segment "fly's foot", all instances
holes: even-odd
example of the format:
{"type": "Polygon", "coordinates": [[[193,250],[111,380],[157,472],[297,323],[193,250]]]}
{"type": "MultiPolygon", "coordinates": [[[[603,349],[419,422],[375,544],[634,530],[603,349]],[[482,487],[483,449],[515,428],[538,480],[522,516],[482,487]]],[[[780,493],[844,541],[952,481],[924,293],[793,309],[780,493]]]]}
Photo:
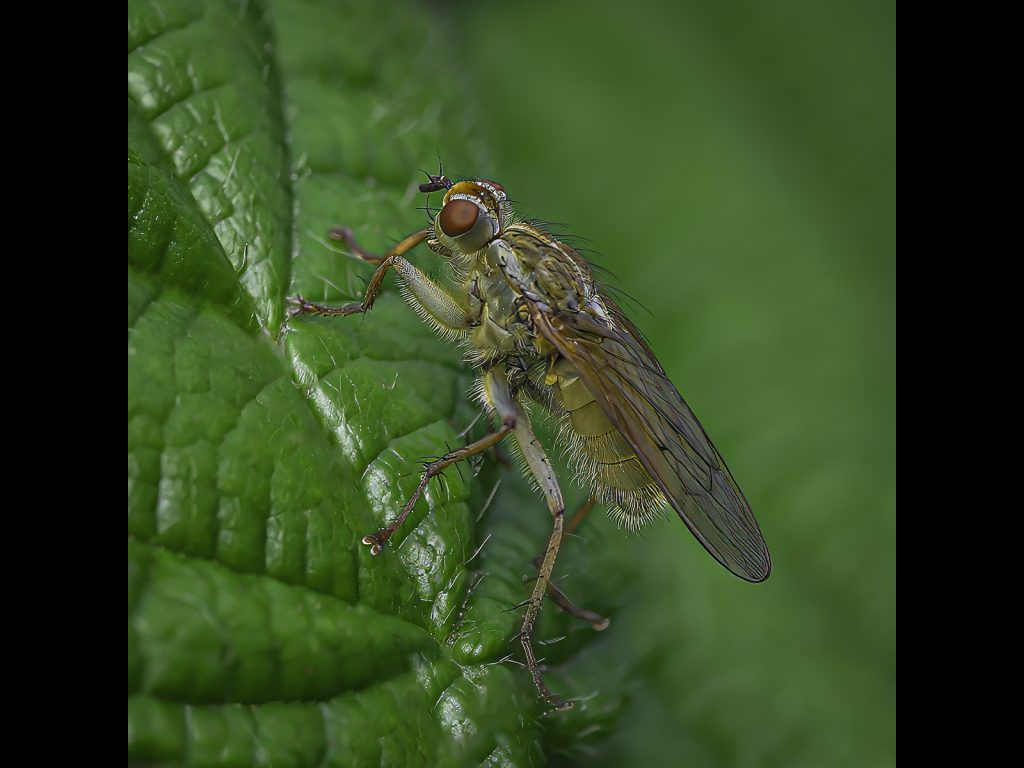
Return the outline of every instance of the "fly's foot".
{"type": "Polygon", "coordinates": [[[334,306],[312,302],[300,295],[288,297],[289,308],[286,312],[286,321],[298,316],[309,314],[328,316],[346,316],[366,312],[372,305],[372,301],[366,302],[357,302],[339,306],[334,306]]]}
{"type": "Polygon", "coordinates": [[[313,312],[315,305],[307,300],[301,295],[297,295],[286,298],[289,306],[285,313],[286,321],[298,316],[313,312]]]}
{"type": "Polygon", "coordinates": [[[551,708],[550,712],[566,712],[574,709],[574,703],[564,699],[556,694],[550,692],[544,697],[544,700],[551,708]]]}
{"type": "Polygon", "coordinates": [[[370,553],[373,557],[379,555],[382,550],[383,546],[387,541],[389,537],[386,529],[380,529],[375,533],[363,537],[361,543],[370,547],[370,553]]]}
{"type": "Polygon", "coordinates": [[[551,691],[544,680],[543,675],[545,668],[541,662],[536,659],[528,632],[521,632],[520,641],[524,650],[528,669],[541,699],[550,707],[550,712],[565,712],[574,708],[574,704],[551,691]]]}

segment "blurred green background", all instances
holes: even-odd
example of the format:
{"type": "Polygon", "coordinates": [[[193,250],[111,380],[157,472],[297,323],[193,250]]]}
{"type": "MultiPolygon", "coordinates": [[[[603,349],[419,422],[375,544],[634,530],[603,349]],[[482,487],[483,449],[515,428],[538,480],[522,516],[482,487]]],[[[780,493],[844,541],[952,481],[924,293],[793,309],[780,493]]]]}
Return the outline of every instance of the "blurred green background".
{"type": "Polygon", "coordinates": [[[592,765],[869,766],[895,764],[896,572],[896,435],[895,4],[774,0],[768,2],[464,3],[449,14],[459,46],[443,53],[471,77],[483,107],[479,128],[495,159],[494,168],[449,170],[499,179],[530,215],[567,224],[567,231],[590,238],[596,260],[651,312],[632,311],[663,363],[727,459],[761,522],[775,565],[768,583],[752,586],[732,577],[707,557],[678,520],[659,524],[638,538],[617,533],[605,520],[591,520],[584,557],[568,552],[568,578],[606,584],[622,603],[611,629],[586,654],[594,679],[622,677],[629,700],[611,737],[579,762],[592,765]]]}

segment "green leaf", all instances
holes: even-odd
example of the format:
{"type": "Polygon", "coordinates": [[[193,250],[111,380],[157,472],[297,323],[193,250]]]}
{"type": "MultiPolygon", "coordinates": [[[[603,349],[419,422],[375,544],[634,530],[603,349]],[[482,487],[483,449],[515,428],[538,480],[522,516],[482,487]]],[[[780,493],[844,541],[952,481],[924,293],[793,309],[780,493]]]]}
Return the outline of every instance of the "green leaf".
{"type": "MultiPolygon", "coordinates": [[[[579,711],[545,730],[529,676],[505,660],[514,644],[530,561],[545,539],[542,514],[523,524],[511,513],[483,518],[494,540],[488,547],[478,520],[495,480],[495,471],[451,473],[431,485],[385,554],[373,558],[359,540],[394,515],[416,484],[421,457],[439,453],[474,416],[458,351],[441,343],[394,295],[385,295],[367,318],[298,320],[280,334],[286,296],[297,293],[334,303],[358,297],[372,267],[340,255],[323,234],[334,224],[350,225],[369,249],[380,250],[420,225],[415,171],[443,145],[447,161],[469,167],[486,165],[459,79],[436,54],[447,46],[435,19],[413,2],[382,10],[374,2],[326,3],[156,2],[129,2],[128,110],[129,760],[198,765],[531,765],[540,760],[543,739],[564,745],[610,712],[608,701],[579,711]]],[[[544,630],[571,635],[550,663],[565,662],[591,634],[553,616],[544,630]]]]}

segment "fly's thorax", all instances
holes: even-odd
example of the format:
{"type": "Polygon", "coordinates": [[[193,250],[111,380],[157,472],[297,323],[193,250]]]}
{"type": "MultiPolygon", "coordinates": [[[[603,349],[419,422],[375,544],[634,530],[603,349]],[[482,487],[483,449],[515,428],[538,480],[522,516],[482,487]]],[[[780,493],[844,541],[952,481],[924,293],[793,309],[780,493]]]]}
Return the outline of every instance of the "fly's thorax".
{"type": "Polygon", "coordinates": [[[489,248],[487,258],[499,265],[529,300],[539,304],[543,311],[585,311],[591,313],[600,312],[601,300],[595,282],[587,264],[579,255],[546,232],[526,223],[513,223],[505,228],[489,248]]]}
{"type": "Polygon", "coordinates": [[[624,527],[636,529],[660,515],[667,502],[658,486],[639,460],[633,447],[610,420],[594,394],[587,388],[576,369],[564,358],[556,358],[550,366],[544,383],[552,388],[554,401],[561,409],[561,436],[577,479],[583,486],[590,487],[597,498],[608,507],[609,513],[624,527]]]}
{"type": "MultiPolygon", "coordinates": [[[[472,320],[472,328],[469,340],[470,346],[484,359],[511,354],[523,353],[531,348],[533,335],[527,317],[521,310],[517,295],[501,270],[496,268],[485,258],[474,259],[466,275],[463,286],[469,315],[472,320]]],[[[488,253],[495,248],[496,241],[488,247],[488,253]]]]}
{"type": "Polygon", "coordinates": [[[481,262],[480,268],[490,274],[494,274],[501,280],[510,285],[521,287],[531,285],[531,267],[524,259],[522,253],[518,253],[504,238],[498,238],[491,242],[484,253],[481,262]]]}

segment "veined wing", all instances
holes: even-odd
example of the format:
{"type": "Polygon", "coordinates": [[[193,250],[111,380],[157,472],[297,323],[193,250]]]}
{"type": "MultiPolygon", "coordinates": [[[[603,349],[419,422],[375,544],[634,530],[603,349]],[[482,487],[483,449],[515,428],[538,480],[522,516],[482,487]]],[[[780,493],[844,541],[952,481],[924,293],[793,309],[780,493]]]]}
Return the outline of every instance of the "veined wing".
{"type": "MultiPolygon", "coordinates": [[[[770,571],[770,557],[755,517],[726,464],[640,334],[612,300],[602,297],[606,318],[585,308],[574,310],[551,308],[541,301],[532,301],[528,291],[524,296],[536,329],[573,365],[610,420],[632,446],[640,460],[687,526],[714,558],[740,578],[757,582],[766,579],[770,571]]],[[[512,247],[544,250],[546,245],[532,238],[516,239],[512,247]]],[[[557,246],[578,265],[585,265],[583,258],[564,245],[557,246]]]]}

